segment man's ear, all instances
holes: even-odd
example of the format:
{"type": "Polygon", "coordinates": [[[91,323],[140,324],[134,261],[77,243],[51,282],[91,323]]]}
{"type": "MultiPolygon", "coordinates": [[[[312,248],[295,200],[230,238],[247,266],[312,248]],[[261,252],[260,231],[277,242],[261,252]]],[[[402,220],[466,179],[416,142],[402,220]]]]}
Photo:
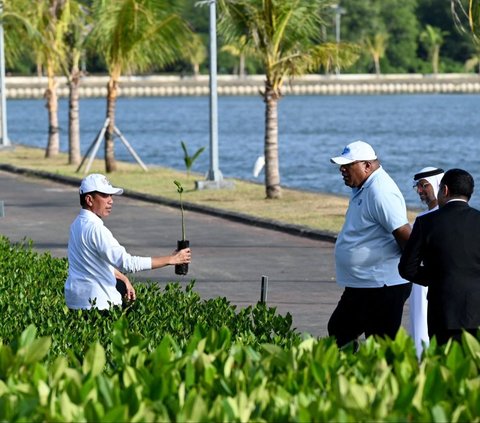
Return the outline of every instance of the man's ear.
{"type": "Polygon", "coordinates": [[[373,167],[373,165],[371,161],[364,161],[365,167],[365,172],[367,173],[371,171],[372,171],[373,167]]]}
{"type": "Polygon", "coordinates": [[[442,190],[443,197],[448,197],[449,195],[449,189],[447,185],[443,184],[441,184],[439,188],[441,190],[442,190]]]}
{"type": "Polygon", "coordinates": [[[87,194],[85,197],[85,201],[87,205],[87,206],[91,207],[93,204],[93,195],[91,194],[87,194]]]}

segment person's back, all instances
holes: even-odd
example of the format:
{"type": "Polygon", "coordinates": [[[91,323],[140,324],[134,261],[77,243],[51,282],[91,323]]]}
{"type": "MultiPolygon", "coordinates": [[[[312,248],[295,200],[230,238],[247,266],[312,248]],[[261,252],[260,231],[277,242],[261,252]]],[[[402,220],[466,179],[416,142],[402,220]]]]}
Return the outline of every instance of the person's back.
{"type": "Polygon", "coordinates": [[[474,333],[480,325],[480,211],[472,208],[468,204],[474,189],[473,177],[467,172],[461,169],[451,169],[444,174],[438,192],[439,210],[417,218],[410,238],[402,255],[399,265],[400,274],[410,281],[429,287],[428,296],[428,328],[430,337],[436,336],[439,344],[445,343],[451,338],[459,340],[463,329],[474,333]]]}
{"type": "Polygon", "coordinates": [[[480,326],[480,211],[471,207],[465,202],[454,201],[447,204],[436,212],[420,217],[418,221],[421,230],[428,231],[425,248],[424,265],[429,271],[428,279],[436,283],[429,283],[428,299],[435,301],[442,310],[444,323],[448,329],[470,328],[480,326]]]}

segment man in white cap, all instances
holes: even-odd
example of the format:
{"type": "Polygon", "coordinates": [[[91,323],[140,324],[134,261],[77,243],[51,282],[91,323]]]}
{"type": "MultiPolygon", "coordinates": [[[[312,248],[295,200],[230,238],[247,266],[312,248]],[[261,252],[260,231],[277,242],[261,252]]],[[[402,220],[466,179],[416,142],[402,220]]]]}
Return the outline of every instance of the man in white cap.
{"type": "Polygon", "coordinates": [[[411,283],[401,278],[398,272],[398,265],[402,249],[408,240],[411,230],[407,217],[406,203],[398,187],[380,164],[374,149],[367,142],[356,141],[347,145],[340,156],[331,158],[331,162],[338,165],[345,184],[353,189],[343,227],[338,236],[335,247],[336,277],[338,284],[345,288],[342,296],[328,323],[329,336],[334,336],[339,347],[352,342],[357,343],[357,339],[363,332],[366,337],[372,335],[386,336],[394,338],[401,324],[404,304],[411,291],[411,283]]]}
{"type": "MultiPolygon", "coordinates": [[[[409,300],[409,312],[410,320],[409,331],[414,341],[418,358],[422,356],[423,345],[429,346],[429,340],[427,320],[427,287],[413,283],[412,290],[409,300]]],[[[420,213],[417,217],[424,215],[438,209],[438,203],[437,196],[441,180],[444,174],[444,169],[433,167],[425,167],[415,174],[413,180],[413,187],[417,192],[422,203],[426,204],[427,210],[420,213]]]]}
{"type": "Polygon", "coordinates": [[[127,301],[135,300],[135,291],[129,280],[122,272],[134,272],[159,268],[169,265],[191,263],[191,252],[189,248],[177,251],[168,256],[146,257],[132,256],[119,243],[105,226],[102,220],[111,214],[113,202],[113,195],[122,195],[123,189],[112,186],[105,176],[100,174],[90,174],[82,180],[79,190],[80,197],[81,211],[70,227],[70,236],[68,246],[68,258],[69,264],[68,277],[65,284],[65,297],[67,306],[71,309],[89,309],[93,307],[103,310],[122,303],[122,293],[127,301]]]}

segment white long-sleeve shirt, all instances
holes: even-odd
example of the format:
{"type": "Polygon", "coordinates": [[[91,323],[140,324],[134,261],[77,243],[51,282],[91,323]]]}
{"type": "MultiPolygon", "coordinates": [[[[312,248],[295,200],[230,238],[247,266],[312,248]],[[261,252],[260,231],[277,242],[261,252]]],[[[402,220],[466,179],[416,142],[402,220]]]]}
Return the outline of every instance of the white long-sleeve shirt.
{"type": "Polygon", "coordinates": [[[151,257],[132,256],[119,243],[114,237],[109,229],[104,226],[102,219],[90,211],[82,209],[70,228],[70,237],[68,245],[68,256],[69,266],[68,277],[65,284],[65,297],[67,306],[72,309],[90,309],[93,301],[97,309],[107,309],[112,305],[119,305],[123,302],[121,296],[116,287],[116,279],[114,273],[115,268],[123,272],[134,272],[152,269],[152,262],[151,257]]]}

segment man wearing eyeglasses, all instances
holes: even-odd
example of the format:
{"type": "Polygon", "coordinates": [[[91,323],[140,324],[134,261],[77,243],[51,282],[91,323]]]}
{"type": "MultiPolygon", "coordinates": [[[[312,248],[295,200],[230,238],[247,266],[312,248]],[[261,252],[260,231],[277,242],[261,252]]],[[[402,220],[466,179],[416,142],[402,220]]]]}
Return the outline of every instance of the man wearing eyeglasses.
{"type": "Polygon", "coordinates": [[[366,337],[373,335],[386,336],[394,338],[401,324],[404,304],[411,291],[411,283],[401,278],[398,272],[398,265],[401,253],[411,233],[411,228],[408,221],[405,200],[397,185],[382,167],[373,148],[367,142],[356,141],[347,145],[340,156],[331,158],[331,162],[338,165],[345,184],[353,189],[343,227],[338,236],[335,247],[336,277],[337,283],[345,289],[340,300],[328,323],[328,334],[335,337],[339,348],[351,342],[356,343],[359,336],[364,333],[366,337]]]}
{"type": "MultiPolygon", "coordinates": [[[[414,341],[418,358],[420,358],[422,353],[424,344],[428,347],[429,341],[427,319],[427,287],[422,286],[417,284],[413,284],[411,294],[409,298],[409,314],[410,318],[409,331],[414,341]]],[[[425,167],[415,174],[413,179],[413,189],[417,192],[422,203],[427,206],[427,210],[420,213],[417,218],[438,209],[438,203],[437,196],[441,180],[444,174],[444,169],[433,167],[425,167]]]]}

